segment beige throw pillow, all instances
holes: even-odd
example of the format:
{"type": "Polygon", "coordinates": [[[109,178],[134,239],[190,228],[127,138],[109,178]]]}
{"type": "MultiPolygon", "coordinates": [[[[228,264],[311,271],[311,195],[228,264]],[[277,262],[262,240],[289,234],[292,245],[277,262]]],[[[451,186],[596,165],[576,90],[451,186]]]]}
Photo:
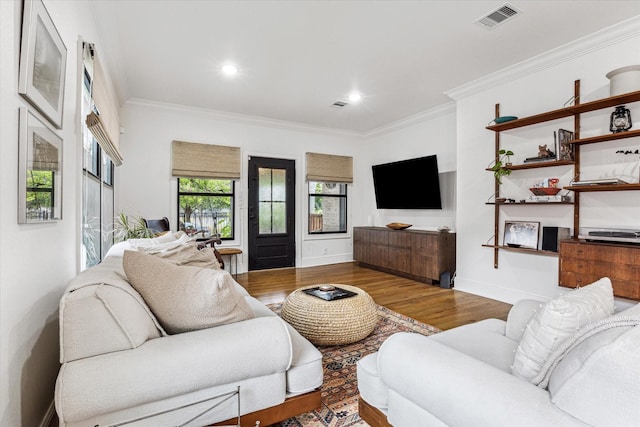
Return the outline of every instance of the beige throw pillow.
{"type": "Polygon", "coordinates": [[[602,278],[594,283],[570,292],[548,302],[541,307],[527,325],[521,340],[516,350],[512,373],[533,383],[547,360],[562,343],[576,333],[578,329],[588,324],[597,322],[613,313],[614,309],[614,303],[612,286],[609,278],[602,278]]]}
{"type": "Polygon", "coordinates": [[[220,269],[220,265],[212,248],[208,247],[198,250],[195,242],[188,242],[183,244],[167,248],[160,248],[160,246],[144,247],[139,247],[138,251],[154,255],[174,264],[179,265],[185,265],[205,268],[220,269]]]}
{"type": "Polygon", "coordinates": [[[233,280],[227,271],[189,266],[177,266],[155,256],[135,251],[125,251],[123,259],[124,270],[131,285],[139,292],[168,333],[173,334],[207,328],[253,318],[254,314],[242,295],[236,290],[233,280]]]}

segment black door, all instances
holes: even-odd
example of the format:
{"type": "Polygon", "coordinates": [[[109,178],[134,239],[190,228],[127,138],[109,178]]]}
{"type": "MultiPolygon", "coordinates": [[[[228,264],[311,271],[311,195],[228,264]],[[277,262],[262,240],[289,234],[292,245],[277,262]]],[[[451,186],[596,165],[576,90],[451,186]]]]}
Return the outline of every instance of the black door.
{"type": "Polygon", "coordinates": [[[256,270],[287,267],[295,267],[295,161],[291,160],[256,157],[250,157],[249,163],[248,214],[248,242],[249,270],[256,270]]]}

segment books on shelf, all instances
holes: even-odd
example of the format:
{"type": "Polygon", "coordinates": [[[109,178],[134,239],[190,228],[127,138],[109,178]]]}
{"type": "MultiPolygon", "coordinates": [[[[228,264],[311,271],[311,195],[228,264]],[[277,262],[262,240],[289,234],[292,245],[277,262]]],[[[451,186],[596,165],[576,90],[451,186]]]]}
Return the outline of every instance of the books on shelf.
{"type": "Polygon", "coordinates": [[[545,162],[552,161],[556,161],[556,157],[553,157],[545,156],[543,157],[530,157],[525,159],[524,162],[525,164],[530,163],[545,162]]]}

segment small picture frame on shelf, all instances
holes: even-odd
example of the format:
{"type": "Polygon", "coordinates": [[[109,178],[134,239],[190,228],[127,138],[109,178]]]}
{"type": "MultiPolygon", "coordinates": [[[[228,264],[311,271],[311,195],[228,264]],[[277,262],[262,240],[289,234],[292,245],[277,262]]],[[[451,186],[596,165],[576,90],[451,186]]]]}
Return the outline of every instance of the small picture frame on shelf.
{"type": "Polygon", "coordinates": [[[504,233],[504,237],[503,241],[505,246],[520,248],[538,249],[540,222],[516,221],[505,221],[504,233]]]}
{"type": "Polygon", "coordinates": [[[569,142],[574,140],[574,133],[570,131],[563,129],[558,129],[558,147],[559,145],[558,154],[558,160],[567,160],[571,161],[575,160],[575,146],[569,142]]]}

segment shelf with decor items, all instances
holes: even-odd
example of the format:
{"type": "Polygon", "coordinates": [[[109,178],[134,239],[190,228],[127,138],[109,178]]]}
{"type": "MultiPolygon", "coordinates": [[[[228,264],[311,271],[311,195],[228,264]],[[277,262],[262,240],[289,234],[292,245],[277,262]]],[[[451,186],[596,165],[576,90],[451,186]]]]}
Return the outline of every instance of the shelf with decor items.
{"type": "MultiPolygon", "coordinates": [[[[554,160],[531,163],[504,166],[509,174],[513,171],[560,166],[573,166],[575,178],[580,176],[580,147],[583,145],[621,140],[640,136],[640,130],[628,130],[581,138],[580,133],[580,127],[581,114],[619,106],[640,101],[640,91],[634,91],[580,104],[580,80],[575,80],[574,85],[574,105],[569,106],[535,115],[494,124],[485,128],[495,133],[495,158],[496,164],[500,159],[500,144],[501,132],[530,126],[569,117],[573,117],[573,139],[568,142],[573,150],[573,160],[554,160]]],[[[503,206],[525,206],[529,207],[534,204],[557,205],[573,205],[573,241],[577,241],[577,237],[580,227],[580,194],[587,192],[631,191],[640,190],[640,183],[626,184],[621,184],[611,185],[569,185],[561,188],[573,192],[573,201],[549,202],[538,203],[530,202],[506,202],[502,200],[485,203],[489,205],[494,205],[494,229],[493,244],[486,244],[481,246],[492,248],[494,252],[494,268],[498,268],[498,255],[500,250],[504,250],[534,254],[551,255],[542,250],[523,248],[515,248],[499,244],[499,231],[501,210],[503,206]]],[[[500,180],[496,177],[495,184],[495,198],[500,200],[500,180]]],[[[496,119],[500,117],[500,104],[495,105],[495,115],[496,119]]],[[[494,170],[487,167],[488,172],[494,170]]]]}
{"type": "MultiPolygon", "coordinates": [[[[490,201],[485,204],[494,206],[494,227],[493,244],[488,243],[481,246],[491,248],[494,252],[494,268],[499,268],[499,252],[502,250],[527,254],[550,256],[558,256],[556,252],[546,250],[508,246],[500,243],[500,228],[501,208],[508,206],[525,206],[529,208],[533,205],[556,206],[570,206],[575,212],[578,201],[577,197],[572,201],[565,200],[561,201],[543,201],[539,202],[525,201],[513,201],[509,202],[501,200],[500,192],[501,180],[496,176],[494,187],[496,201],[490,201]]],[[[495,163],[501,160],[501,132],[568,117],[574,116],[574,136],[578,136],[576,131],[579,127],[579,117],[563,108],[563,109],[528,117],[513,120],[493,125],[487,126],[486,129],[493,131],[495,135],[495,163]]],[[[509,164],[502,167],[509,173],[524,170],[560,167],[578,167],[577,162],[579,158],[579,149],[576,145],[574,149],[574,160],[562,159],[547,160],[521,164],[509,164]]],[[[579,101],[579,80],[574,83],[574,98],[579,101]]],[[[495,118],[500,117],[500,104],[495,104],[495,118]]],[[[489,167],[486,171],[496,171],[489,167]]]]}

